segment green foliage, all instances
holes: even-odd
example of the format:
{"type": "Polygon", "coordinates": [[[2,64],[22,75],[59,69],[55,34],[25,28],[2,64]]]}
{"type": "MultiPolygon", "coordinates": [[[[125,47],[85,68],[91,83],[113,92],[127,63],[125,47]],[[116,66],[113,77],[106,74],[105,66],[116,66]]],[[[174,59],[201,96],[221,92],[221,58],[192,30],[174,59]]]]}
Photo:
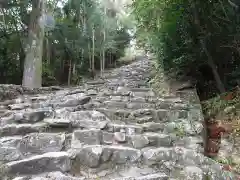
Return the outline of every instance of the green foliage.
{"type": "Polygon", "coordinates": [[[132,5],[133,9],[133,14],[137,22],[137,35],[139,44],[146,47],[156,55],[159,67],[163,68],[166,74],[170,74],[177,79],[182,79],[190,77],[197,80],[201,99],[209,98],[219,92],[215,89],[208,90],[204,87],[211,86],[216,87],[219,83],[213,73],[213,67],[216,67],[219,76],[226,89],[230,89],[236,85],[236,81],[240,76],[238,72],[240,63],[239,45],[240,39],[239,33],[240,15],[234,11],[227,1],[207,1],[195,0],[191,1],[177,0],[160,1],[152,0],[134,0],[132,5]],[[208,66],[211,71],[206,71],[208,66]]]}
{"type": "MultiPolygon", "coordinates": [[[[75,0],[62,1],[60,5],[57,1],[47,0],[47,11],[54,16],[56,23],[55,28],[45,34],[43,56],[43,85],[63,84],[67,82],[67,78],[71,70],[72,83],[77,82],[87,73],[90,66],[90,61],[93,56],[95,57],[95,67],[99,68],[103,52],[105,52],[106,60],[105,64],[107,69],[110,58],[113,64],[119,57],[123,55],[124,51],[130,40],[126,27],[120,20],[115,9],[108,6],[105,14],[104,9],[107,7],[95,0],[85,0],[81,1],[75,0]],[[104,30],[106,35],[105,39],[103,39],[103,34],[104,30]],[[93,28],[95,37],[93,38],[93,28]],[[75,69],[73,72],[73,65],[75,69]],[[95,45],[93,46],[93,41],[95,45]]],[[[25,49],[27,45],[27,40],[29,17],[32,1],[26,0],[21,1],[9,1],[7,8],[2,9],[0,15],[0,73],[0,83],[8,83],[21,84],[23,71],[23,67],[25,56],[25,49]]],[[[111,1],[105,1],[111,4],[111,1]]]]}

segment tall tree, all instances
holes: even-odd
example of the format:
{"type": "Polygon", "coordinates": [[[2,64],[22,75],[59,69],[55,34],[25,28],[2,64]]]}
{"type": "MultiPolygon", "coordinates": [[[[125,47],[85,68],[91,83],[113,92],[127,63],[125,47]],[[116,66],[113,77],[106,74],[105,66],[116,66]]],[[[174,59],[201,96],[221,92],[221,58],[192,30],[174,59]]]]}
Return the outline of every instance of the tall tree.
{"type": "Polygon", "coordinates": [[[32,3],[32,11],[30,17],[30,21],[28,31],[28,43],[26,49],[26,56],[24,66],[24,71],[22,85],[27,87],[34,88],[38,88],[42,86],[42,62],[44,33],[45,23],[44,25],[45,18],[46,8],[45,10],[46,5],[46,1],[44,0],[33,0],[32,3]],[[42,25],[41,23],[42,20],[42,25]]]}

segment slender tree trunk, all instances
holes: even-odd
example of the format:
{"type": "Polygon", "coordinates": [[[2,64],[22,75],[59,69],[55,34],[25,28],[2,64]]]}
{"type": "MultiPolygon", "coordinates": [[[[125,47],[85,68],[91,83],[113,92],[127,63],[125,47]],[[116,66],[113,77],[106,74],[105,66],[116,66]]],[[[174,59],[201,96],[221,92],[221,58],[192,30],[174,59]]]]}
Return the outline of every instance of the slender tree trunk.
{"type": "Polygon", "coordinates": [[[68,75],[68,86],[72,85],[71,84],[71,80],[72,70],[72,61],[70,58],[69,62],[69,66],[68,75]]]}
{"type": "Polygon", "coordinates": [[[109,52],[109,56],[108,54],[110,60],[111,68],[113,64],[112,60],[112,56],[111,52],[109,52]]]}
{"type": "Polygon", "coordinates": [[[40,16],[44,14],[45,9],[45,5],[46,1],[44,0],[33,0],[32,3],[32,10],[30,18],[30,22],[28,36],[28,44],[27,51],[25,59],[24,70],[22,85],[31,88],[37,88],[41,87],[42,83],[42,54],[43,48],[44,30],[44,26],[40,28],[39,22],[40,16]]]}
{"type": "Polygon", "coordinates": [[[103,65],[102,52],[100,50],[100,67],[101,77],[103,74],[103,65]]]}
{"type": "Polygon", "coordinates": [[[208,63],[212,70],[214,77],[215,80],[219,91],[221,92],[219,93],[223,93],[226,92],[224,85],[217,70],[216,66],[213,60],[211,55],[207,49],[205,44],[206,43],[202,42],[201,42],[203,50],[204,49],[206,56],[207,54],[208,59],[208,63]]]}
{"type": "MultiPolygon", "coordinates": [[[[103,65],[102,70],[103,71],[102,74],[104,72],[105,68],[105,47],[106,35],[106,31],[104,26],[103,33],[103,46],[102,59],[103,63],[102,67],[103,65]]],[[[106,16],[106,7],[104,7],[104,13],[106,16]]],[[[105,26],[105,23],[104,24],[105,26]]]]}
{"type": "Polygon", "coordinates": [[[95,30],[96,29],[92,28],[92,64],[91,62],[92,67],[92,71],[95,72],[95,30]]]}
{"type": "MultiPolygon", "coordinates": [[[[83,11],[82,18],[83,28],[82,35],[85,36],[86,32],[86,23],[85,12],[86,14],[85,6],[85,2],[83,2],[83,11]]],[[[84,60],[84,48],[82,48],[81,51],[81,61],[83,64],[84,60]]],[[[80,27],[82,25],[80,20],[79,23],[80,27]]],[[[80,13],[81,15],[81,11],[80,9],[80,13]]],[[[79,20],[81,19],[80,17],[79,20]]]]}
{"type": "Polygon", "coordinates": [[[72,74],[75,75],[76,73],[76,63],[74,61],[72,69],[72,74]]]}
{"type": "Polygon", "coordinates": [[[92,64],[91,51],[91,46],[89,42],[88,45],[88,49],[89,53],[88,51],[89,57],[89,69],[92,69],[92,64]]]}
{"type": "Polygon", "coordinates": [[[51,61],[50,51],[51,49],[48,38],[46,38],[46,52],[47,64],[50,65],[51,61]]]}

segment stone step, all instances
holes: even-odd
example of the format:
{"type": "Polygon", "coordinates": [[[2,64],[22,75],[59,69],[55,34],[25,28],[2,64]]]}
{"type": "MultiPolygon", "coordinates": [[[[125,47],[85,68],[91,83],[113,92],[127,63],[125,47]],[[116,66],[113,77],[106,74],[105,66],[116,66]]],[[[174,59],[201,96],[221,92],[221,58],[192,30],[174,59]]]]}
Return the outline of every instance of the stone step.
{"type": "Polygon", "coordinates": [[[180,118],[184,118],[187,119],[188,117],[188,112],[185,110],[176,110],[158,109],[158,110],[151,108],[147,108],[132,110],[125,108],[126,109],[108,108],[96,108],[96,110],[104,114],[112,121],[116,120],[120,120],[127,123],[131,122],[132,123],[137,123],[156,122],[165,122],[178,119],[180,118]]]}
{"type": "Polygon", "coordinates": [[[40,155],[37,155],[32,157],[17,161],[13,161],[5,164],[9,175],[30,175],[39,174],[56,171],[65,172],[69,171],[71,168],[71,163],[68,152],[51,152],[40,155]]]}
{"type": "Polygon", "coordinates": [[[99,166],[100,164],[109,163],[119,165],[129,163],[137,163],[141,161],[141,155],[142,155],[141,151],[133,148],[120,146],[92,145],[86,145],[88,146],[84,146],[81,148],[73,149],[69,150],[69,154],[71,155],[71,159],[73,160],[73,166],[77,166],[81,167],[82,166],[86,166],[91,168],[95,168],[99,166]]]}
{"type": "Polygon", "coordinates": [[[29,124],[9,124],[0,127],[0,137],[6,136],[21,135],[25,135],[29,133],[40,132],[44,132],[49,127],[47,123],[45,123],[39,122],[41,123],[29,124]]]}
{"type": "Polygon", "coordinates": [[[151,100],[146,102],[136,101],[131,101],[131,100],[128,102],[114,101],[108,100],[110,101],[104,101],[102,105],[101,103],[101,107],[110,108],[114,108],[131,109],[147,109],[145,108],[152,109],[165,109],[182,110],[189,110],[189,106],[187,104],[175,103],[157,102],[151,102],[151,100]]]}
{"type": "Polygon", "coordinates": [[[36,123],[41,121],[46,117],[53,116],[53,110],[50,108],[39,108],[37,109],[30,109],[22,111],[15,111],[13,112],[9,115],[1,118],[1,120],[0,124],[3,125],[15,123],[36,123]]]}
{"type": "Polygon", "coordinates": [[[85,145],[115,145],[131,147],[138,149],[140,149],[148,146],[157,147],[168,147],[173,145],[172,139],[170,135],[163,134],[157,133],[147,133],[135,135],[130,135],[128,134],[122,129],[118,132],[113,133],[101,131],[102,130],[91,129],[93,130],[76,130],[73,132],[71,144],[71,148],[80,148],[84,146],[85,145]]]}
{"type": "MultiPolygon", "coordinates": [[[[8,174],[13,176],[17,180],[53,180],[57,179],[72,180],[95,179],[108,180],[112,179],[121,180],[151,180],[180,179],[180,172],[185,174],[183,180],[188,178],[192,172],[196,174],[207,173],[214,168],[217,162],[211,163],[201,152],[201,138],[200,133],[202,129],[200,113],[201,107],[190,104],[186,98],[171,96],[173,95],[158,97],[147,82],[150,78],[151,63],[142,60],[104,73],[105,80],[98,79],[86,82],[83,86],[64,88],[45,94],[38,94],[16,97],[12,100],[6,100],[0,103],[0,163],[6,165],[8,174]]],[[[197,178],[192,177],[189,179],[202,179],[198,175],[197,178]]],[[[215,168],[216,172],[220,172],[220,168],[215,168]]],[[[212,179],[222,179],[217,176],[212,179]]]]}
{"type": "Polygon", "coordinates": [[[166,175],[168,174],[162,173],[154,173],[156,174],[144,175],[139,177],[129,176],[131,177],[126,177],[116,178],[112,180],[167,180],[170,178],[166,175]]]}
{"type": "MultiPolygon", "coordinates": [[[[64,133],[31,133],[24,136],[7,136],[0,138],[0,150],[5,150],[9,148],[12,152],[12,158],[19,160],[29,157],[55,151],[57,152],[63,150],[67,142],[67,135],[64,133]]],[[[0,156],[0,161],[9,161],[4,157],[0,156]]]]}
{"type": "Polygon", "coordinates": [[[97,80],[93,81],[87,81],[86,84],[89,85],[100,85],[105,83],[105,81],[101,80],[97,80]]]}
{"type": "Polygon", "coordinates": [[[88,180],[84,177],[74,177],[68,174],[63,174],[62,172],[58,171],[54,172],[46,173],[43,174],[30,176],[21,177],[17,177],[12,180],[59,180],[57,179],[62,180],[88,180]]]}

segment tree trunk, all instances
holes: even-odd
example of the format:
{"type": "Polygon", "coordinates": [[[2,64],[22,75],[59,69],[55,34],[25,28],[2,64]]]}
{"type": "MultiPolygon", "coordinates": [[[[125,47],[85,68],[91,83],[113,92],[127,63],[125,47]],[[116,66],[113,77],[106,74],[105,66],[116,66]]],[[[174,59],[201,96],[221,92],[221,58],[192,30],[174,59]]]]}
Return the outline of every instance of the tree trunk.
{"type": "MultiPolygon", "coordinates": [[[[220,93],[224,93],[226,91],[218,72],[215,64],[210,53],[209,52],[206,46],[206,41],[204,40],[200,40],[201,45],[208,59],[208,63],[212,70],[214,76],[215,82],[216,80],[217,87],[220,92],[220,93]]],[[[195,3],[192,4],[193,8],[194,22],[193,22],[195,25],[197,30],[195,31],[199,30],[197,31],[201,30],[200,21],[198,14],[198,9],[195,7],[197,7],[195,3]]]]}
{"type": "MultiPolygon", "coordinates": [[[[102,59],[103,62],[102,69],[103,72],[102,73],[104,72],[105,68],[105,48],[106,34],[105,28],[104,26],[103,33],[103,43],[104,41],[103,46],[102,59]]],[[[105,6],[104,10],[105,16],[106,14],[106,8],[105,6]]]]}
{"type": "Polygon", "coordinates": [[[72,69],[72,74],[75,75],[76,73],[76,63],[74,63],[72,69]]]}
{"type": "Polygon", "coordinates": [[[68,86],[72,85],[71,84],[71,80],[72,70],[72,62],[70,58],[69,63],[68,76],[68,86]]]}
{"type": "Polygon", "coordinates": [[[33,0],[32,5],[32,10],[31,14],[30,21],[28,36],[28,44],[24,67],[24,72],[23,76],[22,85],[31,88],[37,88],[41,87],[42,83],[42,53],[44,34],[44,26],[40,28],[39,22],[41,15],[44,13],[45,9],[45,5],[46,1],[44,0],[33,0]]]}
{"type": "Polygon", "coordinates": [[[48,38],[46,38],[46,54],[47,64],[50,65],[51,61],[51,55],[50,54],[51,48],[48,38]]]}
{"type": "Polygon", "coordinates": [[[91,51],[91,46],[89,41],[88,45],[88,49],[89,59],[89,69],[92,69],[92,64],[91,51]]]}
{"type": "Polygon", "coordinates": [[[92,28],[92,64],[91,62],[92,67],[92,71],[95,72],[95,30],[96,29],[92,28]]]}
{"type": "Polygon", "coordinates": [[[101,77],[103,74],[103,63],[102,52],[100,50],[100,67],[101,77]]]}
{"type": "Polygon", "coordinates": [[[212,70],[214,76],[215,82],[216,80],[217,87],[221,94],[222,93],[226,92],[224,85],[217,70],[216,66],[212,58],[212,57],[206,47],[205,43],[201,41],[202,47],[204,50],[204,51],[208,58],[208,63],[212,70]]]}

